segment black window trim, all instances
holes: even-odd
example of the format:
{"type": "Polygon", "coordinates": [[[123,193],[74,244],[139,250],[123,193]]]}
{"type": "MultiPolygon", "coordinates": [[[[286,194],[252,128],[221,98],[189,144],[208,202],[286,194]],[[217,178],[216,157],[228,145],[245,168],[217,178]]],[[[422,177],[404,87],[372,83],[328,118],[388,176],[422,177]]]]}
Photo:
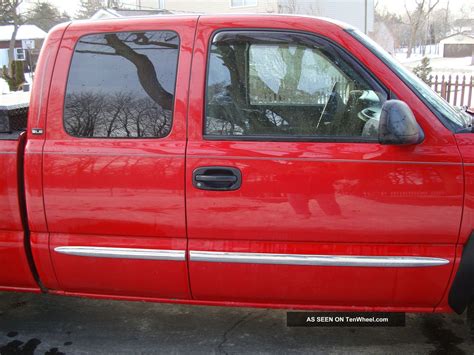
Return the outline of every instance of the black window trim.
{"type": "Polygon", "coordinates": [[[84,34],[78,38],[74,45],[68,68],[66,80],[66,84],[63,101],[62,118],[62,124],[64,132],[71,137],[79,139],[96,139],[117,140],[121,139],[128,140],[152,140],[163,139],[169,137],[173,131],[174,121],[174,114],[176,98],[176,88],[178,81],[178,73],[181,50],[181,37],[177,31],[170,29],[159,29],[137,30],[130,29],[130,30],[100,32],[93,32],[84,34]],[[174,85],[173,100],[170,121],[170,129],[166,135],[161,137],[88,137],[72,135],[67,130],[65,126],[65,113],[67,90],[72,63],[76,49],[81,39],[87,36],[112,34],[129,33],[145,33],[148,32],[168,32],[173,33],[177,36],[178,42],[178,52],[176,64],[176,73],[174,85]]]}
{"type": "Polygon", "coordinates": [[[202,136],[203,140],[214,141],[253,141],[257,142],[261,141],[268,142],[310,142],[333,143],[360,143],[379,144],[378,137],[339,136],[320,136],[298,135],[289,136],[287,135],[254,135],[250,136],[238,135],[214,135],[206,134],[205,130],[207,116],[208,88],[210,58],[212,45],[216,36],[222,32],[267,32],[272,35],[279,34],[286,36],[290,34],[309,36],[327,43],[343,54],[350,64],[355,64],[355,70],[362,76],[366,78],[385,92],[387,99],[397,99],[393,92],[386,88],[374,74],[347,50],[337,43],[326,37],[311,32],[298,30],[269,28],[222,28],[213,32],[209,38],[207,49],[207,61],[206,66],[203,109],[203,115],[202,136]]]}

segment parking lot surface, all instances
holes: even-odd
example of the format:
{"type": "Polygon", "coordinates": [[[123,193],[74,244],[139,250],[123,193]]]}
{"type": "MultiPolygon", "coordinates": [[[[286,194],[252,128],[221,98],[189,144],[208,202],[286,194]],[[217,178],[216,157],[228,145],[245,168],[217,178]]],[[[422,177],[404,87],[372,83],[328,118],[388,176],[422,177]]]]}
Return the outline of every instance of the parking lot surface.
{"type": "Polygon", "coordinates": [[[474,354],[474,343],[462,316],[434,314],[417,315],[408,313],[406,326],[398,328],[287,328],[286,323],[286,311],[280,310],[192,306],[83,299],[79,298],[13,293],[0,293],[0,354],[105,354],[156,353],[179,354],[184,353],[207,354],[240,354],[244,353],[277,354],[295,353],[372,354],[474,354]]]}

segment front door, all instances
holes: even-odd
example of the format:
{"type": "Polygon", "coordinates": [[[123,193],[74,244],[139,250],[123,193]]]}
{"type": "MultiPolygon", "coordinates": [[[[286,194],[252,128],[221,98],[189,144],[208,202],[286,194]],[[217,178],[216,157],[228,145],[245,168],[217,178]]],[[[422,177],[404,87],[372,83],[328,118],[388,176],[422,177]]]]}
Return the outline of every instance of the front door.
{"type": "Polygon", "coordinates": [[[328,37],[349,36],[332,24],[319,35],[295,32],[300,27],[318,29],[318,20],[304,19],[295,23],[291,31],[278,21],[263,23],[253,19],[231,21],[205,17],[200,19],[193,69],[186,170],[187,206],[191,288],[195,299],[257,303],[339,307],[348,306],[412,307],[416,309],[430,309],[440,302],[451,272],[460,219],[462,199],[462,170],[454,141],[445,128],[445,155],[438,155],[439,140],[429,122],[415,111],[427,137],[419,146],[381,146],[377,140],[378,121],[383,103],[394,95],[392,84],[376,78],[355,58],[328,37]],[[276,23],[275,28],[268,29],[268,23],[276,23]],[[237,29],[229,28],[231,22],[237,29]],[[215,31],[221,26],[227,29],[215,31]]]}
{"type": "Polygon", "coordinates": [[[185,19],[142,19],[136,22],[98,23],[92,33],[86,25],[71,24],[64,36],[58,56],[48,110],[48,128],[43,161],[44,197],[47,223],[50,234],[50,253],[60,288],[68,292],[124,296],[163,298],[189,298],[186,259],[186,241],[184,199],[184,161],[186,133],[185,115],[192,43],[196,20],[190,17],[185,19]]]}

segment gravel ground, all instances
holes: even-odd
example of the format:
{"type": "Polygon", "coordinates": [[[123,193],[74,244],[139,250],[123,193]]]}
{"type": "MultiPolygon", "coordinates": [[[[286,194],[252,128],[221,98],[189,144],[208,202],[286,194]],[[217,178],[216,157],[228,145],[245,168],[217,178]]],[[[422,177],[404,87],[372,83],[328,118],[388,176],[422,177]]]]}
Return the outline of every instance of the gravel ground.
{"type": "Polygon", "coordinates": [[[191,306],[82,299],[78,298],[14,293],[0,293],[0,354],[106,354],[155,353],[178,354],[184,353],[209,354],[239,354],[243,353],[280,354],[292,353],[375,354],[474,354],[474,343],[462,316],[434,314],[417,315],[407,314],[407,326],[398,328],[287,328],[286,323],[286,311],[280,310],[191,306]]]}

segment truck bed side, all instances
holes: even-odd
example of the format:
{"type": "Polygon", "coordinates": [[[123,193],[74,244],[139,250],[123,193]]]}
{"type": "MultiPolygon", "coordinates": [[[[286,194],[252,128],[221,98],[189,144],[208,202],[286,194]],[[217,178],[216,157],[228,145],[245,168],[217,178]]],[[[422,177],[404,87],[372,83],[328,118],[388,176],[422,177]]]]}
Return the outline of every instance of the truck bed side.
{"type": "Polygon", "coordinates": [[[7,139],[3,139],[0,134],[0,248],[0,285],[0,289],[9,289],[31,291],[40,291],[31,272],[26,253],[24,221],[22,219],[20,203],[21,194],[20,183],[22,164],[22,145],[24,142],[24,137],[12,138],[12,135],[2,137],[7,139]]]}
{"type": "MultiPolygon", "coordinates": [[[[36,72],[28,112],[28,122],[14,118],[8,117],[8,111],[2,111],[4,119],[6,114],[8,124],[2,126],[0,134],[0,266],[0,290],[32,291],[39,292],[43,286],[34,261],[35,251],[30,235],[30,230],[34,231],[35,221],[44,219],[44,214],[41,208],[33,208],[38,204],[42,205],[42,200],[31,198],[36,195],[30,191],[38,187],[34,183],[41,183],[41,155],[36,153],[41,153],[44,137],[32,135],[32,129],[38,127],[44,130],[44,118],[43,114],[46,110],[51,74],[61,38],[68,24],[64,23],[51,30],[43,46],[36,72]],[[25,151],[29,150],[33,154],[28,159],[25,151]],[[26,172],[30,173],[28,178],[26,172]]],[[[46,279],[52,278],[51,273],[40,275],[46,279]]]]}

